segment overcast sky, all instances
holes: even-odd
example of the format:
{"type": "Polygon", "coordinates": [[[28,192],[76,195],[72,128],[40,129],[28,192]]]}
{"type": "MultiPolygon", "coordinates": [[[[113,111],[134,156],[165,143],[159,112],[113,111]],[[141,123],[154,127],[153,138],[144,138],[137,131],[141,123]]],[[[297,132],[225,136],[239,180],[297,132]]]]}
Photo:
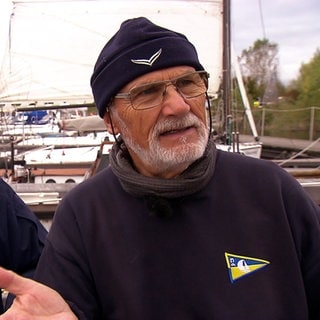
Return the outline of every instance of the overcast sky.
{"type": "Polygon", "coordinates": [[[233,41],[237,54],[240,54],[242,50],[250,47],[258,38],[262,39],[264,36],[272,42],[278,43],[279,48],[279,53],[280,77],[285,83],[297,77],[299,69],[302,63],[308,63],[318,48],[320,49],[320,0],[231,0],[232,4],[232,25],[233,41]]]}
{"type": "MultiPolygon", "coordinates": [[[[297,77],[301,63],[308,63],[315,53],[317,48],[320,48],[320,0],[231,0],[232,24],[233,44],[238,55],[242,50],[250,47],[258,38],[262,39],[264,36],[272,42],[278,43],[279,48],[280,72],[281,81],[287,82],[297,77]]],[[[6,21],[3,17],[7,13],[6,4],[10,3],[10,0],[0,0],[0,21],[6,21]]],[[[0,31],[0,55],[2,50],[3,39],[5,28],[1,24],[0,31]]]]}

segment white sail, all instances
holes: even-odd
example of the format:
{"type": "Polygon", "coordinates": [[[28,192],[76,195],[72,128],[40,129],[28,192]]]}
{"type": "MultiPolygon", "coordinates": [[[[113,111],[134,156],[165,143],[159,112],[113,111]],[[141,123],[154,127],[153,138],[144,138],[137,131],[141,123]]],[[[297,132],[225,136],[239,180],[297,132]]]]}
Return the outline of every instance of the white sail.
{"type": "Polygon", "coordinates": [[[127,1],[117,0],[113,1],[101,0],[92,1],[36,0],[16,0],[14,4],[13,12],[10,21],[10,31],[5,52],[5,58],[1,68],[0,89],[0,102],[1,106],[20,105],[34,107],[41,104],[45,107],[47,102],[51,101],[66,106],[70,104],[85,104],[93,102],[89,81],[97,56],[106,42],[118,29],[122,21],[133,17],[144,16],[159,24],[185,34],[195,45],[198,51],[200,60],[210,74],[210,85],[209,92],[213,94],[217,92],[220,84],[222,64],[222,0],[216,1],[127,1]]]}

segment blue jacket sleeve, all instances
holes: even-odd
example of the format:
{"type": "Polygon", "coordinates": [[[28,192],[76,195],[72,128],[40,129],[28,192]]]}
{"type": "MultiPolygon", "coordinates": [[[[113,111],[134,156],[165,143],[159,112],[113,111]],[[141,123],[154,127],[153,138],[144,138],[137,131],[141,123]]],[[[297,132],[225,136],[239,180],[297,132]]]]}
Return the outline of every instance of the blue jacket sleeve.
{"type": "Polygon", "coordinates": [[[9,185],[0,178],[0,265],[5,268],[12,270],[24,276],[32,277],[42,250],[44,246],[47,234],[46,230],[37,218],[33,213],[9,185]]]}

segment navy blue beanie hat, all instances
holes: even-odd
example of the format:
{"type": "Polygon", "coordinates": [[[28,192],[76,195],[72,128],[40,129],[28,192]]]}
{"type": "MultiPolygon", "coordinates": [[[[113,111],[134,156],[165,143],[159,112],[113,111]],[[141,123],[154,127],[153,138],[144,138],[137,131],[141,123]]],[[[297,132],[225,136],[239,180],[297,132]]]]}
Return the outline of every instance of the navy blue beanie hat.
{"type": "Polygon", "coordinates": [[[154,24],[144,17],[140,17],[124,21],[121,25],[118,31],[107,43],[102,50],[95,65],[93,74],[91,78],[91,85],[94,98],[100,117],[104,116],[106,108],[110,102],[113,96],[117,94],[121,88],[131,81],[140,76],[149,72],[169,67],[186,65],[193,67],[197,70],[204,70],[203,66],[199,62],[197,53],[195,48],[184,35],[164,28],[154,24]]]}

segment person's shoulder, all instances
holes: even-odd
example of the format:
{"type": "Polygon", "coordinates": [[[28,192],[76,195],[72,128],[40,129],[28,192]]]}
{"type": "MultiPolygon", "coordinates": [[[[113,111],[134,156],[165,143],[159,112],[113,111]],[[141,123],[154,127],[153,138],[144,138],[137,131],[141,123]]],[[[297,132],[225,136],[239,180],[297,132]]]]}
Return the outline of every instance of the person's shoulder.
{"type": "Polygon", "coordinates": [[[253,177],[255,176],[264,177],[268,177],[271,179],[277,178],[278,179],[284,179],[295,180],[285,170],[271,160],[268,160],[257,158],[252,157],[237,153],[218,150],[217,154],[216,165],[216,171],[226,172],[231,173],[235,175],[244,175],[253,177]]]}
{"type": "Polygon", "coordinates": [[[6,182],[2,179],[0,179],[0,203],[1,219],[4,220],[5,219],[12,222],[5,225],[2,223],[1,227],[15,227],[15,230],[11,229],[12,235],[15,233],[22,235],[23,234],[22,230],[27,230],[30,236],[32,232],[38,232],[38,241],[44,243],[47,232],[37,217],[20,197],[16,191],[6,182]]]}
{"type": "Polygon", "coordinates": [[[12,189],[8,183],[1,178],[0,179],[0,194],[3,195],[10,195],[14,193],[14,190],[12,189]]]}
{"type": "Polygon", "coordinates": [[[110,167],[107,167],[95,175],[88,178],[76,186],[68,192],[65,196],[65,198],[76,197],[79,199],[82,197],[88,198],[91,195],[97,194],[101,194],[106,192],[110,189],[115,187],[117,180],[110,167]]]}
{"type": "Polygon", "coordinates": [[[2,179],[0,179],[0,197],[2,206],[4,206],[4,202],[6,204],[5,208],[13,214],[18,215],[28,216],[30,211],[27,206],[18,195],[14,189],[5,181],[2,179]]]}
{"type": "Polygon", "coordinates": [[[267,160],[254,158],[243,155],[222,151],[217,154],[215,170],[213,181],[226,188],[232,187],[233,188],[242,191],[246,190],[255,194],[266,194],[266,190],[269,197],[276,199],[283,198],[282,202],[290,203],[290,206],[301,206],[305,203],[307,207],[311,202],[311,199],[303,189],[302,185],[298,182],[299,181],[283,168],[271,160],[267,160]]]}
{"type": "Polygon", "coordinates": [[[217,150],[217,162],[225,163],[240,166],[244,166],[244,167],[248,166],[261,167],[266,167],[277,168],[280,167],[273,162],[274,161],[251,157],[246,155],[235,152],[229,152],[221,150],[217,150]]]}
{"type": "Polygon", "coordinates": [[[66,193],[60,201],[55,213],[55,218],[56,224],[70,223],[74,219],[81,221],[87,220],[88,212],[98,215],[105,210],[107,204],[108,204],[119,199],[119,194],[122,190],[119,181],[113,173],[110,167],[104,169],[96,175],[85,180],[66,193]]]}
{"type": "Polygon", "coordinates": [[[90,177],[82,182],[79,186],[85,189],[91,187],[93,184],[96,188],[98,186],[102,186],[106,187],[106,186],[114,183],[115,176],[110,166],[109,166],[104,169],[100,171],[96,174],[94,176],[90,177]]]}

